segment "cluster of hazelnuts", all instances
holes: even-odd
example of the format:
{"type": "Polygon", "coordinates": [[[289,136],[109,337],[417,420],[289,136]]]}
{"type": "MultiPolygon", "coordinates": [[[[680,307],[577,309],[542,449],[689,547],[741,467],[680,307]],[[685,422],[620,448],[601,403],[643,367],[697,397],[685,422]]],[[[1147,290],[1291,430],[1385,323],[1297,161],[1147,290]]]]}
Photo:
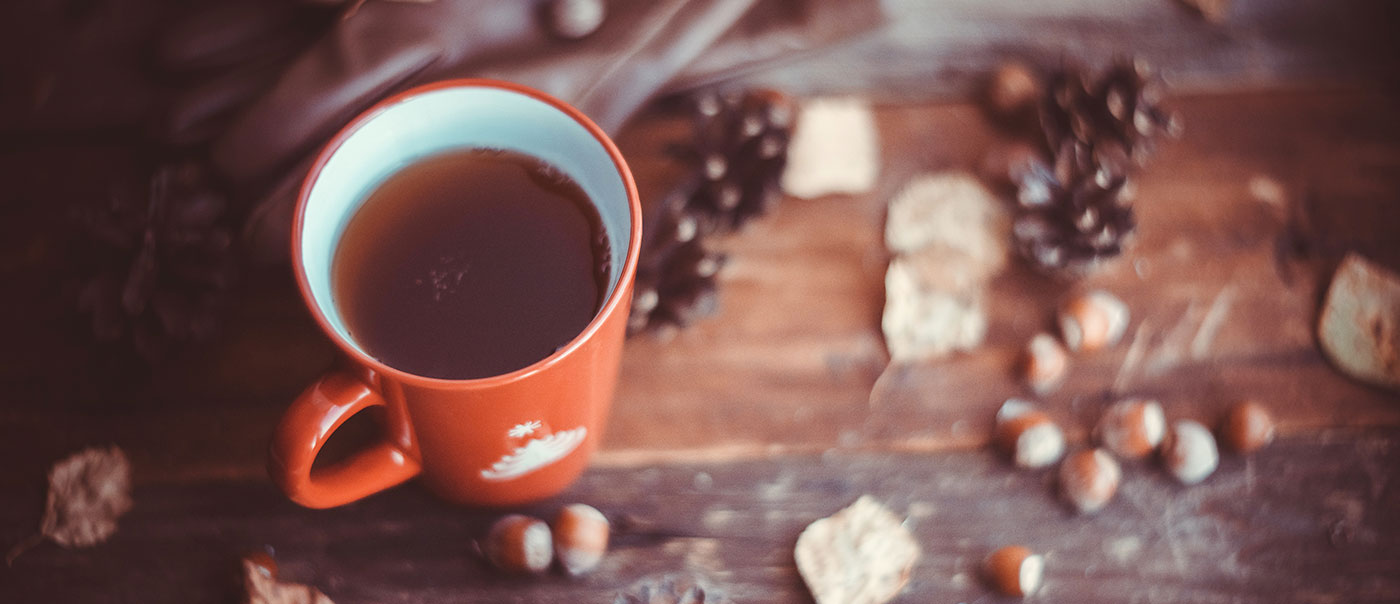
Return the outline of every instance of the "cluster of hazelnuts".
{"type": "Polygon", "coordinates": [[[1129,309],[1123,301],[1107,291],[1095,290],[1071,298],[1061,308],[1058,315],[1059,339],[1048,333],[1040,333],[1030,338],[1023,355],[1022,373],[1029,387],[1037,394],[1047,394],[1060,386],[1069,370],[1071,353],[1096,351],[1115,345],[1125,333],[1129,322],[1129,309]]]}
{"type": "MultiPolygon", "coordinates": [[[[1163,409],[1157,401],[1128,397],[1109,406],[1094,431],[1099,446],[1065,455],[1065,435],[1046,413],[1019,399],[1008,400],[998,413],[995,443],[1021,468],[1043,468],[1060,461],[1058,480],[1062,496],[1080,514],[1089,514],[1104,508],[1116,494],[1123,474],[1115,458],[1142,459],[1156,451],[1164,467],[1179,481],[1188,485],[1204,481],[1216,468],[1220,459],[1215,436],[1201,423],[1183,418],[1168,427],[1163,409]]],[[[1018,545],[1000,548],[985,560],[984,573],[993,587],[1008,595],[1027,596],[1038,588],[1044,568],[1044,558],[1018,545]]],[[[1262,404],[1247,399],[1234,405],[1226,414],[1218,429],[1220,440],[1231,449],[1244,455],[1271,443],[1275,433],[1272,417],[1262,404]]]]}
{"type": "Polygon", "coordinates": [[[519,574],[537,574],[548,570],[556,561],[563,572],[571,576],[586,574],[596,568],[601,562],[608,546],[610,526],[605,516],[596,509],[585,504],[575,503],[561,508],[551,526],[542,520],[522,514],[510,514],[502,517],[495,522],[480,545],[482,553],[491,564],[502,571],[519,574]]]}
{"type": "MultiPolygon", "coordinates": [[[[997,413],[994,443],[1020,468],[1044,468],[1059,462],[1058,483],[1064,499],[1080,514],[1091,514],[1105,507],[1116,494],[1123,474],[1117,459],[1138,460],[1156,453],[1164,468],[1181,483],[1189,485],[1204,481],[1218,467],[1219,455],[1215,433],[1195,420],[1181,419],[1169,424],[1162,406],[1155,400],[1131,396],[1112,403],[1102,414],[1092,434],[1097,446],[1066,455],[1066,439],[1060,427],[1032,402],[1014,398],[1007,400],[997,413]]],[[[1092,351],[1116,344],[1127,328],[1128,307],[1108,292],[1097,291],[1076,297],[1061,309],[1059,323],[1064,346],[1047,333],[1034,337],[1026,351],[1025,375],[1029,384],[1039,394],[1057,387],[1068,365],[1068,351],[1092,351]]],[[[1022,546],[1008,546],[993,552],[983,567],[990,584],[1008,595],[1026,596],[1038,587],[1044,566],[1043,558],[1022,546]]],[[[1249,454],[1274,440],[1274,421],[1266,408],[1257,401],[1245,400],[1234,405],[1223,418],[1217,430],[1221,443],[1241,454],[1249,454]]]]}
{"type": "MultiPolygon", "coordinates": [[[[1060,462],[1059,483],[1066,500],[1080,513],[1092,513],[1104,507],[1115,495],[1122,473],[1116,459],[1137,460],[1156,452],[1166,470],[1180,482],[1189,485],[1201,482],[1214,472],[1219,462],[1217,441],[1211,430],[1195,420],[1183,419],[1168,425],[1162,406],[1155,400],[1131,397],[1116,401],[1106,409],[1094,431],[1097,447],[1065,455],[1065,439],[1062,431],[1048,415],[1026,400],[1009,399],[998,412],[995,441],[1019,467],[1039,468],[1060,462]]],[[[1219,425],[1219,438],[1230,448],[1241,453],[1249,453],[1271,442],[1275,432],[1272,416],[1258,401],[1246,400],[1233,405],[1219,425]]]]}

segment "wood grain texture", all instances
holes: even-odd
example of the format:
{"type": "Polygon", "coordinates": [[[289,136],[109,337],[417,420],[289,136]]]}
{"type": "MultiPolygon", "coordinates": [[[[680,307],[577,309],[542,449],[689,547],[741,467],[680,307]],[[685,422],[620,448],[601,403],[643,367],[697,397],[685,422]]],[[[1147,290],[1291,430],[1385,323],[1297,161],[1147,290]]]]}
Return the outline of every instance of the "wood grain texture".
{"type": "MultiPolygon", "coordinates": [[[[501,511],[453,509],[412,485],[341,508],[319,512],[298,508],[261,481],[203,480],[137,487],[134,508],[109,543],[87,550],[65,550],[48,543],[35,548],[0,573],[0,600],[8,602],[233,602],[232,570],[238,554],[273,546],[284,579],[314,584],[340,604],[406,602],[610,602],[612,593],[652,573],[687,571],[706,575],[738,602],[810,602],[793,565],[792,548],[803,527],[869,493],[905,517],[923,552],[901,602],[995,601],[976,574],[979,560],[997,546],[1020,542],[1047,556],[1043,601],[1208,603],[1381,602],[1400,597],[1400,507],[1400,431],[1336,431],[1283,440],[1249,458],[1228,457],[1203,485],[1182,488],[1151,464],[1128,465],[1119,497],[1095,517],[1077,517],[1055,498],[1050,473],[1018,471],[989,451],[931,454],[828,453],[726,463],[691,463],[594,469],[564,495],[523,510],[545,518],[565,502],[584,501],[604,511],[616,527],[611,550],[596,573],[573,581],[554,574],[538,579],[504,579],[485,567],[472,545],[501,511]]],[[[36,521],[42,492],[27,487],[0,498],[0,539],[13,543],[36,521]]]]}
{"type": "Polygon", "coordinates": [[[1400,83],[1400,44],[1392,34],[1400,20],[1400,7],[1387,0],[1231,0],[1226,21],[1218,25],[1203,21],[1176,0],[1075,0],[1056,2],[964,0],[885,0],[889,26],[815,59],[750,75],[734,85],[766,84],[800,92],[823,94],[857,94],[887,101],[925,101],[931,98],[962,99],[979,90],[983,76],[1010,58],[1045,67],[1055,67],[1063,61],[1102,62],[1116,56],[1136,56],[1150,61],[1184,89],[1199,92],[1245,91],[1341,84],[1392,87],[1400,83]]]}

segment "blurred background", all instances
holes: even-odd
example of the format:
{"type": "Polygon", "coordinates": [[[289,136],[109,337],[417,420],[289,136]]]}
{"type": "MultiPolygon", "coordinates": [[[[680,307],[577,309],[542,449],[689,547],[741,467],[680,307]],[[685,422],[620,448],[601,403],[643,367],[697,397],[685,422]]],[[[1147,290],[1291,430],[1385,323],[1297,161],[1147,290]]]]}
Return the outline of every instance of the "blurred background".
{"type": "MultiPolygon", "coordinates": [[[[49,466],[83,447],[118,445],[130,459],[135,503],[110,541],[86,550],[39,544],[0,571],[0,601],[227,601],[240,598],[235,564],[246,551],[275,548],[285,579],[315,585],[335,601],[607,601],[656,573],[693,572],[736,601],[810,601],[791,554],[801,527],[870,493],[901,514],[925,550],[900,601],[984,601],[977,563],[994,546],[1021,541],[1048,555],[1047,599],[1102,602],[1375,602],[1400,600],[1400,414],[1394,378],[1356,376],[1323,351],[1316,328],[1334,272],[1348,253],[1400,272],[1399,5],[1388,0],[346,0],[36,0],[0,5],[0,334],[0,457],[0,545],[23,542],[43,517],[49,466]],[[264,477],[267,436],[288,401],[336,358],[303,309],[285,262],[294,192],[318,148],[363,109],[413,85],[455,77],[492,77],[532,85],[578,106],[618,141],[641,187],[648,231],[620,389],[596,466],[560,502],[589,501],[615,522],[614,552],[600,572],[583,580],[505,581],[483,567],[470,544],[498,512],[452,509],[411,485],[335,511],[310,512],[285,501],[264,477]],[[1130,394],[1160,398],[1168,416],[1214,425],[1235,401],[1264,400],[1278,425],[1279,442],[1254,456],[1225,455],[1210,481],[1185,489],[1147,462],[1127,463],[1120,500],[1090,520],[1067,512],[1052,473],[1019,471],[989,448],[997,408],[1010,396],[1036,397],[1076,449],[1094,443],[1094,425],[1108,404],[1130,394]],[[1132,312],[1122,344],[1079,357],[1050,389],[1028,383],[1022,356],[1032,336],[1054,331],[1061,302],[1094,288],[1114,292],[1132,312]],[[891,201],[903,197],[965,201],[986,224],[952,213],[922,226],[946,248],[898,249],[886,235],[891,201]],[[920,295],[958,310],[901,331],[891,328],[894,259],[919,257],[920,295]],[[995,255],[956,247],[970,238],[994,242],[995,255]]],[[[373,438],[374,421],[358,417],[328,456],[373,438]]]]}

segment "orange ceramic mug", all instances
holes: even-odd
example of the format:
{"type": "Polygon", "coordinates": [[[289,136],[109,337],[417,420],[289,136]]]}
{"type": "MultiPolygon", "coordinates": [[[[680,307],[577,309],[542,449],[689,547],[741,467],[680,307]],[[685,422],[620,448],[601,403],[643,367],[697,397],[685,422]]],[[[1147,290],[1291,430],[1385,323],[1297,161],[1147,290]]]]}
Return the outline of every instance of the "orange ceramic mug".
{"type": "Polygon", "coordinates": [[[318,324],[351,362],[322,376],[292,403],[275,432],[268,465],[273,479],[296,503],[322,509],[348,503],[420,475],[426,487],[452,502],[503,506],[546,497],[563,490],[582,472],[600,436],[616,384],[641,236],[640,206],[632,176],[617,148],[593,122],[565,103],[520,85],[490,80],[454,80],[418,87],[383,101],[354,120],[325,147],[311,169],[300,192],[292,235],[293,266],[301,292],[318,324]],[[341,231],[350,217],[376,185],[406,164],[441,151],[483,147],[513,150],[542,159],[569,174],[589,196],[601,217],[612,252],[608,293],[595,318],[573,340],[543,360],[499,376],[456,380],[423,377],[386,365],[365,352],[348,334],[331,296],[331,264],[341,231]],[[344,420],[369,407],[383,407],[384,440],[331,467],[311,469],[320,449],[344,420]]]}

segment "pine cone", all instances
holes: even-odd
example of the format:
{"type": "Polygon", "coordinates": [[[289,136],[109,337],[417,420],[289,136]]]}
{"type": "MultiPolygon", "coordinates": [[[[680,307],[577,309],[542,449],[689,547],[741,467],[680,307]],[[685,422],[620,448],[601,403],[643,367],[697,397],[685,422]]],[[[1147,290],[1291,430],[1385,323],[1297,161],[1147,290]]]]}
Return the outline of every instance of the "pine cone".
{"type": "Polygon", "coordinates": [[[693,174],[651,211],[644,224],[649,240],[643,245],[628,331],[633,334],[667,325],[684,327],[715,312],[718,306],[717,275],[726,258],[711,249],[706,240],[710,235],[732,231],[771,209],[781,197],[779,179],[786,164],[788,143],[795,120],[795,105],[787,96],[773,90],[757,90],[735,95],[707,92],[693,100],[694,143],[683,155],[695,164],[693,174]]]}
{"type": "Polygon", "coordinates": [[[1018,200],[1021,210],[1014,223],[1012,231],[1018,252],[1035,267],[1046,272],[1060,271],[1071,274],[1087,273],[1101,261],[1121,253],[1125,240],[1135,230],[1136,222],[1125,175],[1110,175],[1106,170],[1084,175],[1080,170],[1072,152],[1065,152],[1053,171],[1040,160],[1028,162],[1015,180],[1018,184],[1018,200]]]}
{"type": "Polygon", "coordinates": [[[1086,174],[1104,169],[1115,175],[1125,175],[1135,167],[1142,167],[1155,149],[1155,138],[1161,134],[1176,136],[1181,127],[1174,114],[1161,106],[1164,96],[1164,82],[1142,61],[1118,60],[1095,80],[1080,67],[1064,67],[1049,77],[1041,104],[1041,123],[1047,150],[1057,159],[1071,152],[1079,171],[1086,174]]]}
{"type": "Polygon", "coordinates": [[[93,245],[78,252],[87,276],[78,294],[78,310],[90,316],[93,334],[98,340],[111,342],[125,339],[147,361],[158,361],[172,345],[201,339],[214,332],[235,280],[236,268],[230,232],[223,222],[226,202],[205,183],[202,173],[194,163],[162,166],[155,171],[145,196],[115,194],[101,207],[79,208],[73,216],[93,245]]]}
{"type": "Polygon", "coordinates": [[[697,320],[712,315],[717,309],[717,276],[725,261],[724,255],[710,249],[700,228],[700,220],[684,207],[690,197],[681,192],[668,197],[653,210],[653,219],[646,222],[649,235],[640,258],[628,328],[630,335],[667,325],[685,327],[697,320]]]}
{"type": "Polygon", "coordinates": [[[1163,83],[1143,62],[1117,61],[1095,80],[1078,67],[1061,68],[1048,79],[1040,109],[1040,123],[1045,155],[1014,162],[1008,175],[1014,186],[1021,211],[1012,230],[1018,252],[1034,266],[1045,272],[1086,273],[1103,260],[1119,255],[1136,226],[1132,203],[1130,177],[1149,160],[1159,135],[1176,136],[1181,128],[1175,115],[1162,107],[1163,83]]]}
{"type": "Polygon", "coordinates": [[[700,178],[684,187],[689,193],[685,208],[699,217],[701,230],[706,233],[731,230],[742,226],[746,221],[769,211],[781,197],[779,180],[787,161],[787,151],[796,115],[795,104],[785,95],[774,90],[760,89],[738,94],[703,93],[694,102],[695,135],[693,153],[700,178]]]}

